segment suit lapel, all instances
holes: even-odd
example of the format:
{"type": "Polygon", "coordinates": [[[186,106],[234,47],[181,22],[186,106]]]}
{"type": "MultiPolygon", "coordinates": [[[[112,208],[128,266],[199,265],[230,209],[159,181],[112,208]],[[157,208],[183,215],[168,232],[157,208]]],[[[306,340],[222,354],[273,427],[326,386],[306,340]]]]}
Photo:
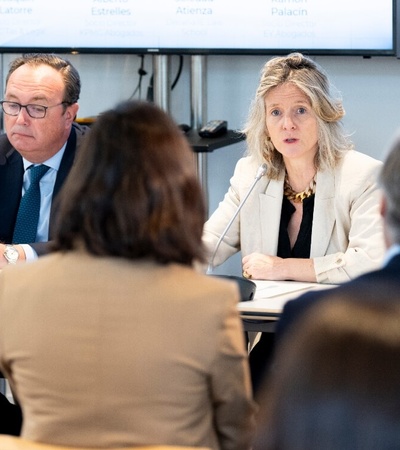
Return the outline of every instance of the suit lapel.
{"type": "Polygon", "coordinates": [[[264,192],[259,194],[260,198],[260,206],[261,210],[260,213],[262,244],[261,252],[270,255],[276,255],[277,251],[282,204],[283,182],[283,177],[282,180],[270,180],[264,192]]]}
{"type": "MultiPolygon", "coordinates": [[[[335,196],[335,173],[328,171],[324,171],[317,174],[317,187],[315,196],[315,200],[310,257],[320,256],[326,254],[335,224],[334,200],[335,196]]],[[[282,204],[283,178],[280,180],[275,180],[267,181],[265,185],[260,191],[259,195],[260,201],[260,214],[258,219],[261,223],[261,233],[262,239],[260,251],[265,254],[276,255],[278,243],[282,204]]]]}
{"type": "Polygon", "coordinates": [[[326,170],[317,174],[315,200],[311,244],[310,257],[325,255],[329,244],[335,223],[334,199],[335,195],[335,173],[326,170]]]}
{"type": "Polygon", "coordinates": [[[77,139],[76,134],[74,127],[72,127],[70,135],[68,139],[65,151],[59,167],[53,193],[53,198],[57,196],[58,193],[65,181],[73,164],[75,156],[77,139]]]}
{"type": "Polygon", "coordinates": [[[57,201],[55,201],[59,192],[65,181],[72,167],[75,157],[77,144],[77,139],[76,132],[74,127],[72,127],[70,135],[67,142],[66,148],[63,155],[57,175],[55,183],[53,192],[51,208],[49,226],[49,238],[53,237],[52,236],[52,230],[57,212],[57,201]]]}

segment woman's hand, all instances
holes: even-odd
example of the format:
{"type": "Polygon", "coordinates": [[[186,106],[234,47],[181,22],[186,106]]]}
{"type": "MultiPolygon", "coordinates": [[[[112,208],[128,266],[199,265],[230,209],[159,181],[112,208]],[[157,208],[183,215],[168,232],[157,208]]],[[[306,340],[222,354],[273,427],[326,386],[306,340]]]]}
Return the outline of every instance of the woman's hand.
{"type": "Polygon", "coordinates": [[[283,259],[275,256],[271,256],[258,253],[253,253],[242,258],[243,273],[249,277],[254,279],[277,280],[285,280],[284,276],[283,259]]]}
{"type": "Polygon", "coordinates": [[[245,277],[253,279],[268,280],[291,280],[309,282],[316,282],[316,278],[313,261],[312,259],[284,258],[256,253],[253,253],[242,258],[243,273],[245,277]]]}

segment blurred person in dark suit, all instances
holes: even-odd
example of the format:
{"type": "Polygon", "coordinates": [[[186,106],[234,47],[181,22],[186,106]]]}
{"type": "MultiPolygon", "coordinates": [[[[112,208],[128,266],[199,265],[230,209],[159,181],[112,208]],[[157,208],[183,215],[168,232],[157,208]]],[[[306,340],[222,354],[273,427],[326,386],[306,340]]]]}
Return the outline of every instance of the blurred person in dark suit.
{"type": "Polygon", "coordinates": [[[297,326],[291,328],[277,346],[274,364],[266,379],[259,398],[260,410],[254,450],[392,450],[400,448],[400,295],[398,290],[380,293],[375,289],[368,291],[351,292],[336,289],[327,301],[314,304],[306,315],[299,319],[297,326]]]}

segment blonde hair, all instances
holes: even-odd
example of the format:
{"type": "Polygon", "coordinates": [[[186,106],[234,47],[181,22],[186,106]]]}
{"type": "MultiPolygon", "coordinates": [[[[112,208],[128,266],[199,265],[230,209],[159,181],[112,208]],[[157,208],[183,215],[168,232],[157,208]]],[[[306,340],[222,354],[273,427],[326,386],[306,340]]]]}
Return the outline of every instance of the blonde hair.
{"type": "Polygon", "coordinates": [[[319,150],[316,155],[315,165],[317,170],[326,168],[331,169],[335,167],[345,151],[353,149],[353,145],[344,131],[341,121],[345,114],[340,96],[334,96],[330,93],[331,88],[327,76],[317,63],[300,53],[292,53],[283,57],[276,57],[268,61],[263,67],[259,85],[253,102],[251,106],[247,122],[243,131],[246,135],[248,147],[248,154],[253,156],[261,163],[266,162],[268,166],[267,176],[276,180],[284,169],[284,162],[282,156],[275,148],[269,136],[266,125],[265,96],[273,88],[286,83],[292,83],[296,86],[309,98],[311,106],[317,118],[319,132],[318,141],[319,150]]]}

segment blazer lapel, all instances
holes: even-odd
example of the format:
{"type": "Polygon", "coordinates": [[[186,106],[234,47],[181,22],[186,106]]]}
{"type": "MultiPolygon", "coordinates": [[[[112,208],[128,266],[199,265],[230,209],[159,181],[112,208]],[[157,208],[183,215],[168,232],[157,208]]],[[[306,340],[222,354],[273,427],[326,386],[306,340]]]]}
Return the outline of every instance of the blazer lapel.
{"type": "Polygon", "coordinates": [[[325,255],[329,244],[335,223],[334,205],[335,189],[335,174],[327,170],[317,173],[314,212],[312,230],[310,257],[325,255]]]}
{"type": "Polygon", "coordinates": [[[65,151],[61,161],[56,180],[53,193],[53,198],[56,197],[65,180],[69,173],[74,161],[75,157],[76,148],[77,142],[76,132],[73,126],[72,128],[67,143],[65,151]]]}
{"type": "Polygon", "coordinates": [[[283,177],[282,180],[270,180],[264,192],[259,194],[260,198],[260,212],[262,244],[261,252],[270,255],[276,255],[278,246],[279,229],[281,216],[283,185],[283,177]]]}
{"type": "Polygon", "coordinates": [[[65,181],[65,180],[69,173],[74,161],[76,151],[77,143],[76,130],[72,127],[70,135],[68,139],[66,148],[60,164],[55,183],[52,198],[49,227],[49,238],[52,238],[53,234],[53,230],[54,220],[57,214],[57,208],[58,206],[56,200],[58,194],[65,181]]]}

